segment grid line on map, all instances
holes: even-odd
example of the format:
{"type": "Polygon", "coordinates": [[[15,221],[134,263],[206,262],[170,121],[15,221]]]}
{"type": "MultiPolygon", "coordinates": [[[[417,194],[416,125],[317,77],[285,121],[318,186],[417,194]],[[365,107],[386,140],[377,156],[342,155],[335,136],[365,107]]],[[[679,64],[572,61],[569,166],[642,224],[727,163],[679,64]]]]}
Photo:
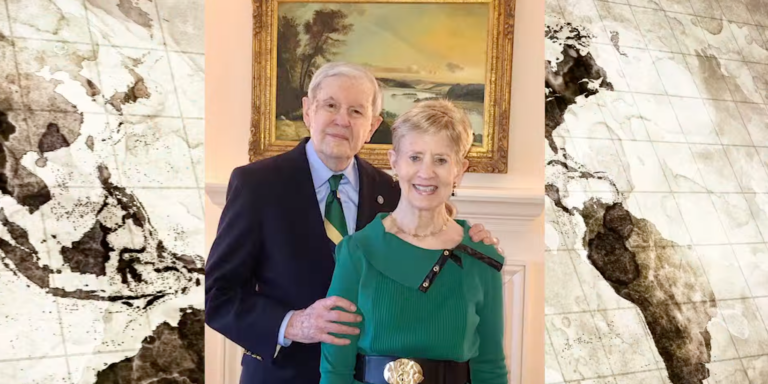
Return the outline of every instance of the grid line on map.
{"type": "MultiPolygon", "coordinates": [[[[95,43],[97,45],[101,47],[116,48],[125,48],[130,49],[151,51],[166,52],[167,49],[155,47],[140,47],[121,44],[95,43]]],[[[57,39],[38,37],[18,37],[14,36],[15,39],[20,40],[38,41],[55,42],[69,44],[87,45],[87,42],[75,42],[61,39],[57,39]]],[[[179,53],[188,55],[205,56],[205,52],[198,52],[173,49],[168,49],[167,52],[179,53]]]]}
{"type": "MultiPolygon", "coordinates": [[[[547,322],[545,320],[545,330],[546,336],[553,354],[555,356],[555,360],[560,376],[564,378],[562,365],[560,361],[560,356],[555,349],[552,340],[551,334],[548,328],[547,322]]],[[[545,0],[548,2],[552,1],[556,5],[560,12],[560,15],[564,15],[563,14],[562,8],[558,0],[545,0]]],[[[557,232],[562,233],[559,229],[559,223],[553,222],[552,224],[558,227],[557,232]]],[[[550,202],[546,202],[544,203],[551,204],[550,202]]],[[[583,287],[579,287],[583,290],[583,287]]]]}
{"type": "MultiPolygon", "coordinates": [[[[6,11],[6,15],[12,48],[13,58],[17,79],[17,85],[20,91],[19,99],[22,106],[26,105],[24,93],[24,88],[20,71],[17,53],[17,45],[14,38],[13,25],[11,18],[10,8],[7,1],[3,0],[3,5],[6,11]]],[[[61,311],[58,298],[54,298],[56,310],[56,317],[58,320],[58,327],[65,357],[67,353],[66,344],[61,317],[61,311]]],[[[27,132],[27,142],[28,148],[33,148],[34,144],[31,135],[31,124],[26,113],[24,111],[21,115],[27,132]]],[[[47,239],[47,231],[44,217],[41,211],[41,227],[43,231],[43,238],[47,239]]],[[[70,381],[71,372],[68,360],[65,358],[67,374],[67,381],[70,381]]],[[[50,251],[46,251],[48,258],[48,264],[52,262],[50,251]]],[[[33,357],[28,360],[36,360],[36,357],[33,357]]],[[[49,247],[46,243],[46,249],[49,247]]]]}
{"type": "Polygon", "coordinates": [[[135,349],[121,349],[119,350],[105,351],[101,351],[82,353],[76,353],[53,355],[38,356],[34,357],[24,358],[0,359],[0,364],[27,361],[34,361],[55,359],[73,357],[86,357],[93,356],[114,354],[131,352],[135,352],[135,349]]]}
{"type": "MultiPolygon", "coordinates": [[[[88,0],[83,0],[84,7],[86,8],[86,20],[91,41],[91,43],[95,50],[95,46],[106,46],[97,43],[90,25],[90,17],[87,16],[91,13],[87,8],[86,1],[88,0]]],[[[123,174],[120,163],[118,160],[117,153],[114,147],[111,147],[119,179],[121,184],[125,186],[125,181],[123,178],[123,174]]],[[[135,240],[136,234],[133,226],[129,226],[128,230],[131,246],[132,248],[136,248],[135,240]]],[[[147,323],[147,331],[150,336],[152,333],[151,320],[148,312],[143,316],[147,323]]],[[[165,37],[161,29],[161,41],[166,53],[164,59],[169,62],[166,45],[165,44],[165,37]]],[[[99,76],[100,86],[104,84],[102,81],[100,64],[95,66],[98,78],[99,76]]],[[[105,114],[110,115],[110,112],[105,104],[103,108],[105,114]]],[[[176,86],[175,81],[170,85],[174,87],[174,94],[176,91],[176,86]]],[[[158,24],[162,24],[159,20],[159,14],[158,17],[158,24]]],[[[147,49],[136,49],[144,51],[147,49]]],[[[177,96],[177,104],[178,102],[178,94],[177,96]]]]}
{"type": "MultiPolygon", "coordinates": [[[[123,112],[119,113],[90,111],[85,113],[92,115],[106,115],[116,117],[116,116],[135,117],[148,117],[174,119],[181,119],[182,117],[177,115],[151,114],[152,115],[144,114],[123,112]]],[[[13,111],[19,111],[40,112],[56,114],[78,114],[78,112],[74,112],[70,110],[62,110],[38,108],[20,108],[12,107],[4,110],[13,111]]],[[[204,120],[204,117],[183,117],[186,120],[204,120]]]]}
{"type": "MultiPolygon", "coordinates": [[[[764,103],[759,103],[747,101],[739,101],[723,99],[712,98],[706,97],[694,97],[682,95],[671,95],[651,92],[639,91],[614,90],[611,92],[630,94],[634,94],[656,96],[666,96],[674,98],[687,99],[696,99],[712,101],[716,101],[727,102],[736,104],[755,105],[767,105],[764,103]]],[[[593,43],[599,45],[608,45],[600,43],[593,43]]],[[[703,56],[695,56],[698,57],[705,57],[703,56]]]]}
{"type": "MultiPolygon", "coordinates": [[[[678,51],[670,51],[666,50],[652,49],[645,47],[639,47],[618,42],[617,44],[622,47],[650,52],[667,53],[672,53],[677,55],[681,55],[685,57],[703,57],[708,58],[713,57],[717,57],[716,55],[698,55],[682,52],[682,48],[678,51]]],[[[741,60],[738,60],[718,58],[718,60],[730,62],[734,62],[757,65],[768,65],[768,62],[758,62],[745,60],[743,54],[741,46],[736,41],[734,36],[729,28],[727,32],[729,36],[733,38],[741,60]]],[[[670,32],[677,42],[678,47],[683,47],[678,40],[678,36],[672,28],[667,17],[665,17],[670,32]]],[[[639,30],[639,35],[643,40],[646,47],[649,43],[646,41],[647,37],[643,31],[639,30]]],[[[602,42],[594,41],[590,44],[595,44],[613,47],[613,45],[608,43],[602,42]]],[[[767,102],[762,95],[757,91],[758,96],[762,101],[761,105],[767,102]]],[[[604,25],[605,23],[601,20],[599,25],[597,27],[605,30],[604,25]]],[[[714,47],[714,45],[704,37],[708,47],[714,47]]],[[[753,76],[748,65],[744,66],[752,78],[753,76]]],[[[693,26],[701,32],[702,36],[705,35],[699,26],[693,26]]],[[[631,8],[645,8],[643,7],[638,7],[631,5],[623,4],[631,8]]],[[[566,19],[565,14],[561,9],[562,18],[566,19]]],[[[667,11],[661,10],[659,11],[666,13],[675,13],[667,11]]],[[[764,27],[756,25],[753,27],[762,28],[764,27]]],[[[596,15],[600,17],[599,10],[596,15]]],[[[634,11],[632,11],[633,19],[634,17],[634,11]]],[[[567,20],[573,22],[577,22],[574,20],[567,20]]],[[[635,24],[639,25],[636,20],[635,19],[635,24]]],[[[635,92],[638,93],[648,93],[646,92],[635,92]]],[[[658,78],[662,79],[660,74],[658,78]]],[[[653,62],[657,61],[652,58],[653,62]]],[[[757,36],[761,36],[759,32],[757,36]]],[[[616,59],[619,63],[620,60],[616,59]]],[[[616,2],[611,4],[617,4],[616,2]]],[[[699,17],[698,15],[693,17],[699,17]]]]}
{"type": "MultiPolygon", "coordinates": [[[[33,38],[19,37],[13,33],[12,15],[6,0],[0,0],[6,12],[9,36],[18,86],[21,91],[19,97],[20,106],[8,109],[21,112],[20,117],[26,131],[26,140],[31,149],[35,147],[32,137],[32,127],[28,114],[38,112],[61,113],[74,113],[70,111],[61,111],[27,108],[28,102],[24,92],[26,88],[22,80],[17,57],[18,46],[17,41],[41,41],[71,44],[77,46],[89,46],[93,53],[97,52],[96,47],[130,48],[139,50],[165,52],[162,58],[168,61],[169,70],[173,71],[170,61],[169,53],[189,55],[204,57],[204,52],[193,52],[177,49],[170,49],[165,42],[165,33],[161,30],[163,47],[134,47],[122,45],[104,44],[96,44],[91,28],[90,11],[86,5],[86,1],[82,0],[90,42],[74,42],[62,39],[33,38]]],[[[72,384],[73,377],[69,359],[73,357],[91,356],[127,352],[135,352],[136,349],[112,351],[97,351],[86,353],[69,353],[62,317],[61,308],[58,298],[54,298],[56,307],[56,313],[63,351],[62,355],[38,356],[25,358],[0,360],[0,363],[15,363],[25,361],[38,361],[50,359],[65,359],[67,374],[66,379],[58,378],[72,384]]],[[[124,113],[123,116],[164,117],[178,119],[185,126],[184,120],[204,120],[204,117],[184,117],[181,107],[175,80],[173,84],[179,110],[179,116],[165,116],[157,114],[148,115],[124,113]]],[[[167,190],[184,189],[201,191],[203,188],[197,178],[197,173],[193,171],[195,179],[195,187],[178,186],[142,186],[138,187],[126,186],[133,189],[160,189],[167,190]]],[[[48,239],[46,216],[41,214],[43,238],[48,239]]],[[[103,85],[98,60],[95,66],[97,79],[99,86],[103,85]]],[[[46,242],[46,250],[49,265],[52,264],[52,257],[51,246],[46,242]]],[[[103,112],[92,113],[114,117],[116,114],[110,112],[102,105],[103,112]]],[[[98,189],[93,186],[65,186],[69,188],[98,189]]],[[[123,186],[122,173],[119,168],[115,170],[118,178],[123,186]]],[[[147,332],[152,333],[149,314],[145,314],[148,324],[147,332]]],[[[115,150],[111,148],[112,156],[115,161],[115,165],[119,167],[115,150]]],[[[195,170],[194,163],[190,154],[190,169],[195,170]]],[[[203,199],[199,198],[199,203],[203,209],[203,199]]],[[[162,26],[158,11],[158,25],[162,26]]],[[[189,144],[185,128],[185,140],[189,144]]],[[[133,235],[129,240],[133,242],[133,235]]]]}
{"type": "MultiPolygon", "coordinates": [[[[736,258],[737,263],[736,263],[743,278],[747,289],[749,293],[750,300],[757,309],[757,304],[756,302],[750,286],[741,266],[741,262],[736,258]]],[[[730,332],[728,333],[735,348],[734,348],[740,360],[742,368],[746,373],[747,370],[744,361],[741,357],[741,352],[738,347],[734,339],[734,335],[730,332]]],[[[764,329],[768,329],[762,315],[758,309],[757,312],[757,316],[760,320],[764,329]]],[[[704,274],[707,281],[710,286],[710,290],[714,291],[710,279],[709,275],[704,268],[704,274]]],[[[732,163],[726,152],[726,158],[728,162],[728,166],[730,167],[732,172],[736,173],[732,163]]],[[[741,48],[736,41],[734,36],[732,36],[736,45],[738,49],[739,55],[744,59],[743,53],[741,48]]],[[[720,222],[721,226],[725,229],[726,227],[723,221],[722,216],[719,211],[717,217],[720,222]]],[[[751,209],[749,209],[749,214],[753,221],[753,222],[757,223],[757,219],[751,209]]],[[[699,172],[701,174],[701,168],[698,164],[694,155],[693,160],[697,167],[699,172]]],[[[754,77],[749,66],[745,66],[747,69],[747,71],[754,80],[754,77]]],[[[702,265],[701,259],[698,252],[696,252],[696,256],[703,269],[703,263],[702,265]]],[[[679,123],[680,117],[677,111],[673,109],[673,111],[679,123]]],[[[726,238],[731,242],[729,231],[725,230],[726,238]]],[[[722,144],[719,133],[715,129],[715,134],[717,135],[718,139],[722,144]]],[[[752,140],[753,143],[755,143],[755,139],[751,137],[751,133],[747,130],[748,134],[752,140]]],[[[758,92],[758,94],[765,103],[766,101],[763,97],[763,95],[758,92]]],[[[739,181],[738,186],[743,193],[743,188],[739,181]]],[[[764,241],[766,240],[758,230],[758,234],[764,241]]],[[[724,317],[724,321],[728,324],[728,320],[727,317],[724,317]]],[[[740,115],[743,121],[744,120],[743,116],[740,111],[740,115]]],[[[707,41],[710,46],[712,45],[711,42],[707,41]]],[[[727,32],[731,34],[730,28],[727,32]]],[[[688,68],[689,73],[691,73],[690,68],[688,68]]],[[[694,82],[694,87],[698,87],[694,82]]],[[[744,124],[746,127],[746,122],[742,121],[744,124]]],[[[687,228],[688,230],[690,236],[690,229],[687,228]]],[[[711,121],[711,116],[708,116],[710,119],[711,121]]],[[[680,209],[679,204],[678,205],[678,209],[680,209]]],[[[656,67],[656,68],[658,72],[658,67],[656,67]]],[[[728,85],[727,81],[725,85],[728,85]]],[[[762,170],[765,170],[764,166],[762,170]]],[[[684,222],[687,227],[687,223],[684,222]]],[[[719,1],[718,6],[720,7],[719,1]]],[[[693,9],[692,3],[691,8],[693,9]]],[[[680,213],[682,216],[682,211],[680,213]]],[[[725,27],[723,30],[725,31],[725,27]]],[[[731,246],[731,250],[733,249],[731,246]]],[[[687,67],[687,61],[686,64],[687,67]]]]}
{"type": "MultiPolygon", "coordinates": [[[[560,363],[560,358],[558,354],[556,353],[549,330],[548,329],[545,320],[545,336],[549,342],[549,345],[552,350],[555,357],[555,361],[557,365],[558,371],[558,372],[562,378],[563,376],[563,371],[562,366],[560,363]]],[[[546,346],[545,344],[545,348],[546,350],[546,346]]]]}
{"type": "MultiPolygon", "coordinates": [[[[612,379],[645,373],[657,371],[662,375],[666,374],[666,370],[662,369],[658,369],[654,370],[645,370],[619,374],[612,376],[602,376],[592,377],[586,380],[612,379]]],[[[752,355],[741,357],[731,358],[719,360],[718,359],[717,363],[731,362],[741,360],[743,365],[743,360],[747,359],[751,359],[755,358],[768,356],[768,354],[761,354],[757,355],[752,355]]],[[[568,380],[568,381],[546,382],[549,384],[576,384],[583,383],[583,380],[568,380]]],[[[668,379],[664,375],[662,379],[665,383],[669,383],[668,379]]],[[[742,372],[747,376],[746,370],[742,372]]],[[[616,382],[620,384],[622,382],[616,382]]]]}
{"type": "MultiPolygon", "coordinates": [[[[644,250],[648,249],[669,248],[678,248],[701,247],[707,247],[730,246],[735,246],[758,245],[764,245],[768,246],[768,242],[740,242],[738,243],[714,243],[692,244],[681,244],[677,246],[651,246],[647,247],[639,246],[634,246],[630,248],[633,250],[644,250]]],[[[578,252],[582,250],[582,249],[564,247],[556,249],[558,251],[571,251],[578,252]]],[[[555,251],[554,249],[551,251],[555,251]]]]}
{"type": "MultiPolygon", "coordinates": [[[[616,1],[606,0],[593,0],[596,2],[600,2],[623,5],[627,5],[631,7],[643,9],[662,11],[662,12],[681,15],[693,17],[697,17],[714,20],[722,20],[727,21],[733,23],[757,27],[764,28],[768,27],[758,24],[754,23],[753,19],[751,23],[746,23],[744,22],[727,19],[723,12],[723,18],[715,18],[704,15],[692,14],[683,12],[667,10],[668,9],[660,8],[648,7],[640,5],[624,3],[616,1]]],[[[717,6],[720,7],[719,1],[717,6]]]]}
{"type": "MultiPolygon", "coordinates": [[[[763,147],[753,138],[753,132],[746,128],[748,127],[743,115],[743,111],[739,109],[739,118],[748,135],[753,145],[742,145],[724,144],[720,136],[720,132],[715,129],[714,132],[717,138],[717,144],[711,143],[703,144],[720,148],[724,153],[730,172],[734,175],[738,174],[733,165],[733,161],[732,156],[724,149],[730,147],[745,147],[758,148],[763,147]]],[[[663,194],[670,195],[674,198],[678,196],[690,193],[693,194],[722,195],[764,195],[764,193],[747,191],[743,191],[745,187],[741,179],[737,177],[737,187],[738,191],[721,193],[715,193],[706,189],[700,192],[684,192],[678,191],[672,188],[672,184],[668,179],[668,175],[663,172],[666,183],[666,187],[667,191],[649,191],[644,193],[663,194]]],[[[677,144],[681,142],[659,140],[649,137],[649,140],[639,139],[633,136],[631,139],[625,139],[622,137],[617,138],[611,135],[611,126],[608,132],[609,137],[604,138],[602,137],[587,136],[582,138],[586,140],[595,141],[599,140],[603,141],[608,140],[612,141],[614,146],[614,150],[618,150],[619,143],[616,141],[623,141],[648,142],[652,143],[651,148],[656,159],[660,165],[664,163],[658,153],[655,143],[663,143],[668,142],[677,144]]],[[[748,289],[746,297],[735,298],[730,300],[749,300],[757,309],[756,299],[762,298],[762,296],[755,296],[743,270],[742,261],[733,256],[739,269],[739,273],[744,281],[745,285],[748,289]]],[[[723,230],[727,243],[722,245],[728,245],[732,251],[733,246],[742,243],[734,243],[730,231],[726,230],[725,224],[723,221],[722,212],[715,206],[715,202],[712,201],[714,212],[716,213],[718,222],[723,230]]],[[[751,64],[766,65],[762,62],[745,61],[744,51],[746,48],[741,46],[729,29],[728,34],[732,39],[732,42],[729,41],[729,47],[733,48],[732,44],[736,44],[737,53],[741,60],[729,60],[731,61],[751,64]]],[[[654,69],[659,79],[664,90],[665,94],[659,96],[664,96],[669,100],[673,97],[681,97],[676,95],[670,95],[670,92],[660,73],[655,60],[651,59],[654,65],[654,69]]],[[[674,202],[677,212],[682,220],[685,227],[685,232],[691,240],[692,245],[695,242],[685,220],[685,217],[676,198],[674,202]]],[[[579,138],[579,134],[574,134],[575,131],[568,129],[568,122],[563,123],[566,129],[565,133],[562,131],[554,133],[556,137],[567,138],[579,138]]],[[[572,268],[568,273],[572,273],[579,282],[582,294],[586,297],[580,275],[577,269],[573,263],[573,259],[568,255],[572,268]]],[[[570,237],[570,235],[564,233],[561,227],[560,219],[546,220],[551,225],[560,236],[570,237]]],[[[709,280],[709,276],[705,268],[698,252],[694,254],[704,276],[707,280],[707,283],[712,290],[712,284],[709,280]]],[[[733,339],[733,335],[729,334],[730,338],[739,357],[731,360],[739,359],[742,369],[746,372],[743,359],[751,357],[742,354],[738,349],[733,339]]],[[[763,103],[748,102],[741,102],[743,104],[759,104],[764,105],[768,101],[756,86],[756,84],[752,84],[755,92],[763,103]]],[[[615,91],[631,95],[635,106],[639,105],[634,98],[634,94],[652,94],[649,92],[640,92],[634,91],[631,84],[627,83],[631,91],[615,91]]],[[[641,48],[633,47],[631,48],[640,49],[647,52],[659,52],[680,54],[684,56],[699,56],[682,53],[659,50],[655,50],[643,47],[641,48]]],[[[590,13],[589,17],[597,16],[600,20],[600,24],[597,27],[602,29],[605,24],[601,17],[599,7],[595,7],[596,14],[590,13]]],[[[750,207],[748,214],[756,227],[759,223],[754,211],[750,207]]],[[[701,166],[693,155],[692,158],[697,174],[701,175],[702,171],[701,166]]],[[[766,160],[760,161],[760,154],[755,152],[761,170],[768,172],[766,168],[767,164],[763,164],[766,160]]],[[[621,159],[622,168],[629,179],[630,175],[626,167],[629,163],[625,159],[621,159]]],[[[690,141],[687,134],[683,129],[682,134],[682,144],[687,146],[690,141]]],[[[715,100],[703,97],[699,91],[699,97],[684,96],[681,98],[707,100],[715,100]]],[[[669,23],[669,19],[668,14],[672,13],[676,13],[680,14],[680,12],[671,12],[665,9],[659,10],[664,13],[666,22],[669,23]]],[[[758,244],[765,245],[765,237],[761,231],[758,231],[758,235],[763,242],[751,243],[747,244],[758,244]]],[[[680,120],[679,112],[673,108],[672,110],[679,126],[682,127],[680,120]]],[[[593,313],[600,310],[593,309],[590,302],[590,310],[575,312],[567,312],[570,313],[593,313]]],[[[755,78],[751,67],[745,64],[745,68],[750,78],[755,78]]],[[[581,189],[579,192],[589,191],[607,195],[608,193],[602,190],[594,191],[590,189],[581,189]]],[[[603,115],[603,122],[607,122],[604,109],[602,103],[599,103],[600,111],[603,115]]],[[[714,128],[713,117],[710,115],[712,111],[707,110],[707,118],[714,128]]],[[[681,46],[679,41],[677,41],[679,35],[670,28],[672,35],[679,46],[681,46]]],[[[562,4],[556,3],[557,7],[561,9],[559,16],[565,19],[565,14],[562,9],[562,4]]],[[[644,32],[640,31],[640,35],[646,45],[648,45],[647,37],[644,32]]],[[[626,72],[622,62],[618,59],[616,61],[619,66],[621,72],[626,72]]],[[[708,47],[714,47],[712,41],[707,38],[705,40],[708,47]]],[[[765,322],[758,310],[758,315],[763,327],[765,327],[765,322]]],[[[693,73],[689,67],[688,61],[685,61],[685,67],[689,73],[693,73]]],[[[629,4],[622,5],[628,5],[630,9],[637,8],[647,8],[629,4]]],[[[592,42],[592,44],[599,44],[605,46],[613,46],[610,44],[599,42],[592,42]]],[[[700,15],[688,15],[703,19],[715,19],[705,17],[700,15]]],[[[577,250],[566,247],[567,252],[574,252],[577,250]]],[[[605,378],[613,378],[627,375],[613,375],[605,378]]],[[[732,100],[722,100],[736,104],[740,102],[732,100]]],[[[622,310],[627,308],[614,308],[606,310],[622,310]]],[[[574,144],[574,148],[579,153],[579,146],[574,144]]],[[[752,25],[741,22],[734,22],[741,25],[752,25]]],[[[648,133],[643,120],[643,129],[646,129],[646,134],[648,133]]],[[[550,250],[547,257],[553,257],[550,250]]],[[[730,89],[731,85],[726,82],[726,86],[730,89]]],[[[557,248],[561,250],[564,249],[558,244],[557,248]]],[[[642,210],[638,204],[636,209],[640,209],[642,215],[642,210]]],[[[559,358],[559,353],[555,352],[555,356],[559,358]]],[[[698,84],[694,84],[694,87],[698,88],[698,84]]],[[[685,246],[680,246],[680,248],[689,248],[685,246]]],[[[758,24],[753,26],[761,28],[758,24]]],[[[559,367],[563,367],[562,366],[558,360],[559,367]]],[[[689,1],[692,10],[694,9],[689,1]]],[[[726,299],[719,300],[725,302],[726,299]]],[[[547,314],[550,316],[556,314],[547,314]]],[[[760,357],[765,355],[756,355],[760,357]]],[[[718,3],[717,7],[721,7],[718,3]]],[[[628,191],[620,191],[623,192],[630,192],[628,191]]],[[[547,247],[548,251],[551,248],[547,247]]],[[[548,336],[551,337],[548,331],[548,336]]],[[[621,44],[619,46],[626,46],[621,44]]],[[[560,315],[563,313],[556,313],[560,315]]],[[[565,382],[572,382],[568,380],[565,382]]],[[[700,142],[698,145],[702,145],[700,142]]],[[[552,209],[558,209],[553,207],[552,209]]]]}
{"type": "MultiPolygon", "coordinates": [[[[709,275],[704,267],[703,263],[700,256],[698,252],[695,252],[696,259],[697,259],[702,269],[703,273],[708,285],[711,292],[715,292],[709,275]]],[[[730,236],[722,219],[721,214],[715,207],[717,214],[717,218],[729,242],[731,241],[730,236]]],[[[733,334],[729,331],[728,333],[734,346],[738,357],[741,358],[741,353],[736,345],[733,334]]],[[[695,156],[692,156],[694,165],[696,166],[698,175],[701,175],[702,171],[697,161],[695,156]]],[[[674,114],[679,126],[682,127],[680,120],[682,118],[678,115],[678,111],[673,108],[672,110],[674,114]]],[[[677,202],[677,197],[673,194],[673,200],[675,198],[676,206],[682,218],[683,213],[681,208],[679,202],[677,202]]],[[[734,174],[736,173],[732,163],[726,153],[726,158],[728,162],[728,166],[734,174]]],[[[659,78],[663,79],[660,72],[655,60],[654,59],[653,64],[659,78]]],[[[740,265],[737,259],[737,264],[741,273],[745,283],[747,282],[746,276],[744,275],[740,265]]],[[[688,224],[684,219],[683,221],[689,236],[692,236],[690,228],[689,229],[688,224]]],[[[715,129],[715,134],[722,148],[722,141],[719,133],[715,129]]],[[[689,73],[693,73],[690,68],[687,61],[683,61],[689,73]]],[[[739,359],[743,370],[746,372],[746,367],[743,360],[739,359]]],[[[669,94],[669,90],[665,87],[667,87],[663,80],[662,81],[662,85],[665,89],[666,93],[669,94]]],[[[694,82],[693,86],[697,89],[697,93],[701,96],[701,92],[698,88],[698,84],[697,86],[694,82]]],[[[752,218],[754,222],[757,222],[750,208],[749,213],[752,218]]],[[[739,192],[743,192],[743,187],[742,189],[741,183],[738,183],[739,192]]],[[[672,185],[668,179],[667,173],[664,173],[665,178],[667,178],[667,182],[672,185]]],[[[711,124],[715,124],[712,120],[711,116],[708,115],[711,124]]],[[[683,138],[687,141],[687,135],[683,132],[683,138]]],[[[706,40],[709,47],[713,44],[708,40],[706,40]]],[[[739,49],[739,55],[744,58],[742,54],[741,49],[739,49]]],[[[762,95],[758,93],[761,99],[765,102],[762,95]]],[[[749,299],[756,305],[754,298],[749,299]]],[[[673,33],[676,40],[678,39],[677,34],[673,33]]],[[[657,156],[658,157],[655,146],[652,145],[657,156]]],[[[749,66],[745,66],[750,74],[751,77],[751,72],[749,72],[749,66]]],[[[689,0],[689,4],[693,10],[693,7],[689,0]]],[[[752,296],[751,290],[749,291],[750,297],[752,296]]],[[[677,40],[678,46],[680,46],[680,42],[677,40]]],[[[748,290],[750,285],[746,284],[748,290]]],[[[765,324],[763,320],[763,326],[765,329],[765,324]]],[[[727,318],[724,318],[727,325],[727,318]]],[[[731,32],[729,29],[728,31],[729,35],[731,32]]],[[[730,88],[729,86],[729,91],[733,92],[730,88]]],[[[728,82],[726,82],[726,86],[728,86],[728,82]]],[[[758,316],[760,316],[759,311],[758,312],[758,316]]],[[[697,28],[701,29],[698,25],[697,28]]],[[[645,37],[643,34],[643,40],[645,37]]],[[[736,42],[735,38],[733,42],[736,42]]],[[[765,241],[764,237],[762,241],[765,241]]],[[[752,142],[754,143],[754,139],[752,142]]],[[[713,204],[714,207],[714,201],[713,204]]]]}
{"type": "MultiPolygon", "coordinates": [[[[190,163],[189,165],[194,177],[195,183],[198,187],[202,187],[196,171],[191,148],[191,143],[190,141],[186,122],[184,122],[184,114],[179,95],[175,72],[174,72],[165,38],[165,31],[161,21],[159,25],[161,32],[163,44],[165,48],[167,61],[168,66],[174,86],[174,92],[176,96],[176,101],[180,116],[182,120],[182,127],[184,134],[184,139],[186,143],[187,151],[189,157],[190,163]]],[[[162,20],[162,15],[160,11],[158,1],[155,1],[154,3],[158,18],[158,20],[162,20]]],[[[204,204],[200,200],[201,210],[204,211],[204,204]]]]}
{"type": "MultiPolygon", "coordinates": [[[[163,48],[149,46],[141,47],[122,44],[115,44],[97,43],[95,44],[101,47],[120,48],[165,52],[170,52],[191,55],[204,56],[205,52],[191,51],[179,49],[163,48]]],[[[59,39],[43,37],[36,37],[16,36],[11,33],[10,37],[18,40],[41,41],[80,45],[86,45],[90,42],[78,41],[74,41],[63,39],[59,39]]],[[[10,13],[9,8],[6,12],[9,19],[8,23],[11,27],[10,13]]],[[[86,6],[85,9],[86,15],[92,14],[86,6]]],[[[90,18],[86,17],[88,25],[90,23],[90,18]]]]}
{"type": "MultiPolygon", "coordinates": [[[[592,326],[594,327],[600,341],[600,345],[607,364],[613,376],[613,369],[610,363],[608,354],[597,326],[594,312],[589,312],[592,322],[592,326]]],[[[581,282],[580,278],[577,273],[576,276],[581,292],[585,295],[583,284],[581,282]]],[[[553,350],[555,354],[558,359],[558,363],[561,369],[561,376],[563,373],[562,366],[559,362],[559,356],[557,352],[554,347],[554,344],[552,344],[553,350]]],[[[569,258],[569,262],[573,268],[575,273],[575,265],[573,265],[573,261],[569,258]]],[[[545,321],[545,328],[548,327],[545,321]]],[[[561,13],[562,11],[562,5],[561,7],[561,13]]]]}
{"type": "MultiPolygon", "coordinates": [[[[574,139],[586,139],[596,141],[608,141],[608,140],[624,142],[650,143],[671,144],[690,144],[702,146],[720,146],[724,148],[734,147],[735,148],[768,148],[768,143],[765,145],[730,144],[717,144],[702,142],[687,142],[663,140],[643,139],[616,137],[615,136],[609,137],[599,137],[573,134],[567,129],[565,131],[561,130],[557,130],[553,132],[553,138],[574,139]]],[[[564,122],[565,127],[568,128],[567,122],[564,122]]]]}

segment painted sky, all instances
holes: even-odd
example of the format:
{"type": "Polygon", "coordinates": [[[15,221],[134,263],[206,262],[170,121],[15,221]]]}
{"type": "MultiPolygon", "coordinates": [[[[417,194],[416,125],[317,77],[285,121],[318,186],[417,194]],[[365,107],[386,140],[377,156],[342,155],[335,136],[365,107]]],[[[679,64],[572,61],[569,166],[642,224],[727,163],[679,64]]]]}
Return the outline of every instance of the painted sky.
{"type": "Polygon", "coordinates": [[[349,16],[348,22],[354,24],[353,31],[345,38],[347,42],[335,59],[369,65],[377,77],[387,77],[401,79],[417,79],[443,82],[484,83],[486,60],[489,4],[478,4],[364,4],[315,3],[279,3],[278,15],[290,15],[302,23],[310,18],[315,10],[325,7],[344,10],[349,16]]]}

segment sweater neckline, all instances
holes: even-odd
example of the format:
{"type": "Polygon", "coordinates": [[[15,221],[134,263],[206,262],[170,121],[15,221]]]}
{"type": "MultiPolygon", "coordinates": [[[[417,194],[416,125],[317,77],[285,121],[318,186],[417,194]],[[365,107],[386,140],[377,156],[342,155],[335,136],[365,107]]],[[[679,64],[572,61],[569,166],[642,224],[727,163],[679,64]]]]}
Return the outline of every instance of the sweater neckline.
{"type": "Polygon", "coordinates": [[[465,220],[453,219],[453,221],[460,225],[463,229],[463,236],[461,241],[455,247],[441,248],[425,248],[412,243],[392,233],[387,231],[382,221],[388,216],[392,214],[383,212],[376,215],[375,221],[385,240],[391,239],[400,244],[425,253],[442,253],[445,251],[452,251],[457,247],[462,244],[468,245],[467,241],[471,242],[471,239],[469,235],[469,225],[465,220]]]}

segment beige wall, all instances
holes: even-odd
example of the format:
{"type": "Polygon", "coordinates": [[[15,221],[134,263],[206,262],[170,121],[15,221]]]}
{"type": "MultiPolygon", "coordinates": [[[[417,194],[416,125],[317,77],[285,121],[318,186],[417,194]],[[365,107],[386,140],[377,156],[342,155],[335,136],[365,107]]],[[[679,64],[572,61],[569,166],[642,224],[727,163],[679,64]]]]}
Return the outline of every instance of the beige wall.
{"type": "MultiPolygon", "coordinates": [[[[206,184],[226,184],[232,168],[248,163],[248,144],[251,104],[251,39],[252,7],[249,0],[208,1],[205,10],[206,88],[205,173],[206,184]]],[[[517,6],[509,152],[509,173],[502,175],[469,174],[465,177],[462,188],[481,189],[492,192],[497,189],[500,194],[508,194],[512,191],[541,194],[544,186],[544,108],[543,104],[544,50],[543,28],[544,22],[544,2],[540,0],[518,0],[517,6]]],[[[526,368],[524,383],[544,383],[544,314],[543,213],[523,236],[515,237],[526,241],[503,244],[507,255],[524,260],[527,266],[524,364],[526,368]]],[[[206,343],[207,377],[211,383],[221,384],[220,378],[230,374],[218,371],[222,368],[208,363],[212,357],[225,353],[225,346],[211,334],[206,343]]],[[[214,237],[221,209],[206,198],[206,243],[209,248],[214,237]]],[[[226,377],[226,384],[237,382],[235,377],[226,377]]]]}

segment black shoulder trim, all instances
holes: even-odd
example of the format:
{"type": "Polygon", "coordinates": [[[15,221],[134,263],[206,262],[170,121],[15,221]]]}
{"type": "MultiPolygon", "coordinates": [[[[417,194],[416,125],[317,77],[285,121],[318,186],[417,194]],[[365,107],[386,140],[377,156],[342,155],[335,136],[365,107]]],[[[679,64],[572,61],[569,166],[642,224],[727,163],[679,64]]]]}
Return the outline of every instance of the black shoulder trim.
{"type": "Polygon", "coordinates": [[[463,264],[461,258],[453,253],[451,250],[444,250],[441,256],[432,268],[424,279],[419,287],[419,290],[426,293],[434,282],[435,279],[445,266],[448,260],[450,260],[457,264],[461,268],[463,268],[463,264]]]}
{"type": "Polygon", "coordinates": [[[480,252],[474,249],[463,244],[459,244],[455,249],[475,258],[491,267],[500,272],[502,270],[503,264],[495,259],[480,252]]]}

